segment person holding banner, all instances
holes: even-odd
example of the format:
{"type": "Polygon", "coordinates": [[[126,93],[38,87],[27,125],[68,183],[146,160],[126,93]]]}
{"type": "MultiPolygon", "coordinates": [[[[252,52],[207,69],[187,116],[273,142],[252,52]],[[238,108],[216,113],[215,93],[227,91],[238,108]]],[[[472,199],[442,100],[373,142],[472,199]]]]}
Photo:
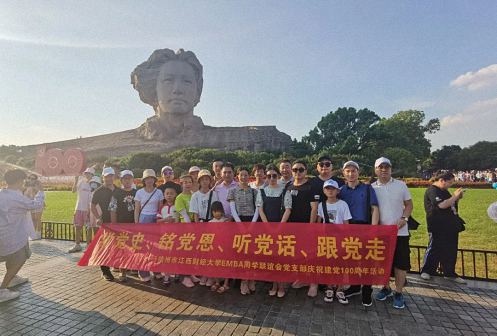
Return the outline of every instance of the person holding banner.
{"type": "MultiPolygon", "coordinates": [[[[145,224],[146,223],[156,223],[157,219],[157,213],[164,198],[163,194],[156,186],[157,178],[154,169],[145,169],[142,176],[143,188],[138,190],[135,195],[134,201],[135,199],[134,219],[135,223],[145,224]]],[[[147,282],[151,281],[150,271],[139,271],[139,276],[142,281],[147,282]]]]}
{"type": "Polygon", "coordinates": [[[249,186],[249,174],[248,169],[244,167],[240,167],[237,171],[237,175],[239,183],[237,187],[230,189],[228,193],[227,199],[230,205],[232,216],[235,222],[256,222],[259,216],[259,214],[255,204],[257,191],[249,186]]]}
{"type": "MultiPolygon", "coordinates": [[[[135,206],[134,197],[137,189],[133,188],[134,178],[134,173],[130,170],[123,170],[120,174],[121,188],[116,189],[109,205],[109,209],[111,214],[111,223],[134,223],[134,210],[135,206]]],[[[124,282],[127,280],[127,273],[126,269],[120,269],[120,274],[119,281],[124,282]]]]}
{"type": "MultiPolygon", "coordinates": [[[[323,191],[327,199],[322,199],[318,206],[318,219],[326,224],[348,224],[350,219],[352,219],[347,203],[337,198],[340,191],[338,183],[334,179],[329,179],[323,183],[323,191]]],[[[338,286],[328,285],[325,293],[324,302],[333,302],[334,298],[336,298],[340,304],[349,304],[348,300],[345,296],[343,289],[343,286],[338,286]]]]}
{"type": "Polygon", "coordinates": [[[44,193],[38,192],[32,200],[22,194],[23,183],[26,178],[26,173],[19,169],[14,169],[5,172],[4,179],[8,187],[0,190],[0,262],[6,262],[6,272],[0,287],[0,302],[4,302],[19,297],[20,293],[9,290],[18,285],[25,283],[29,279],[18,276],[17,274],[31,254],[29,247],[28,236],[34,232],[32,222],[30,218],[30,211],[44,208],[44,193]]]}
{"type": "MultiPolygon", "coordinates": [[[[238,186],[229,190],[227,199],[230,205],[231,212],[235,222],[256,222],[259,216],[258,210],[256,206],[256,199],[257,191],[249,186],[249,176],[248,168],[240,167],[237,171],[237,175],[239,183],[238,186]]],[[[255,290],[255,281],[251,280],[242,280],[240,284],[240,291],[242,295],[246,295],[255,290]]]]}
{"type": "MultiPolygon", "coordinates": [[[[280,173],[277,167],[273,165],[268,165],[266,168],[266,178],[268,182],[268,185],[261,189],[259,189],[256,200],[256,206],[259,210],[259,214],[262,222],[281,223],[287,222],[292,210],[292,198],[286,187],[278,182],[279,181],[280,173]]],[[[273,296],[277,295],[280,299],[286,295],[285,283],[281,282],[273,282],[272,288],[269,292],[269,296],[273,296]]]]}
{"type": "MultiPolygon", "coordinates": [[[[96,220],[96,225],[100,226],[104,223],[111,223],[111,218],[109,208],[110,203],[115,191],[118,188],[113,184],[114,180],[115,170],[111,167],[104,168],[102,173],[103,179],[103,185],[98,188],[93,194],[91,202],[91,213],[95,216],[96,220]]],[[[105,266],[101,266],[102,277],[107,281],[114,281],[114,277],[111,272],[109,267],[105,266]]]]}
{"type": "Polygon", "coordinates": [[[208,222],[212,218],[211,211],[211,207],[213,202],[218,201],[217,193],[210,188],[213,182],[213,178],[209,170],[204,169],[199,172],[198,177],[199,190],[193,193],[190,202],[190,211],[193,215],[194,222],[208,222]]]}
{"type": "MultiPolygon", "coordinates": [[[[352,217],[349,223],[352,224],[375,225],[379,224],[379,214],[378,201],[374,190],[371,185],[365,184],[359,181],[359,165],[353,161],[347,161],[343,166],[343,172],[346,182],[341,188],[340,194],[340,198],[348,204],[352,217]]],[[[357,295],[362,295],[362,305],[368,307],[372,305],[372,285],[352,285],[344,292],[347,298],[357,295]]]]}
{"type": "Polygon", "coordinates": [[[408,230],[407,221],[413,210],[413,202],[409,191],[405,183],[402,181],[392,178],[392,165],[389,158],[381,157],[375,161],[375,173],[378,178],[372,185],[377,197],[380,217],[379,225],[397,225],[398,229],[396,248],[394,253],[393,266],[395,281],[395,292],[393,292],[388,283],[376,294],[375,299],[381,301],[385,301],[388,297],[393,296],[393,307],[397,309],[401,309],[405,308],[405,301],[402,293],[406,280],[406,275],[410,268],[409,230],[408,230]]]}
{"type": "MultiPolygon", "coordinates": [[[[318,203],[321,197],[322,190],[317,190],[315,185],[311,180],[307,178],[307,164],[301,160],[297,160],[292,164],[293,182],[288,185],[288,190],[292,197],[292,209],[289,222],[302,223],[315,223],[317,220],[317,209],[318,203]]],[[[318,284],[309,284],[308,297],[313,297],[317,296],[318,290],[318,284]]],[[[296,280],[292,285],[292,288],[301,288],[307,285],[296,280]]]]}

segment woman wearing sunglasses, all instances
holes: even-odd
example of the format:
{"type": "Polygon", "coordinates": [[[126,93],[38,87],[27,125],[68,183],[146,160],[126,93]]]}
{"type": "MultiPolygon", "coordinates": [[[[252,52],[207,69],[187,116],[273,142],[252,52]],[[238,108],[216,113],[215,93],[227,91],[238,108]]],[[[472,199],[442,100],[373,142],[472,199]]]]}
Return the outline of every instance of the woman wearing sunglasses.
{"type": "MultiPolygon", "coordinates": [[[[322,191],[317,189],[312,180],[307,178],[307,165],[304,161],[298,160],[292,164],[292,172],[294,179],[292,184],[288,188],[289,191],[292,197],[292,209],[289,222],[302,223],[314,223],[317,219],[317,210],[322,191]]],[[[315,297],[318,291],[318,284],[311,284],[309,287],[308,296],[315,297]]],[[[306,286],[298,281],[297,281],[292,284],[292,288],[300,288],[306,286]]]]}
{"type": "MultiPolygon", "coordinates": [[[[266,178],[268,185],[260,189],[256,199],[256,205],[259,210],[259,214],[263,222],[268,222],[275,223],[280,222],[282,223],[287,222],[291,214],[292,203],[292,199],[286,188],[278,183],[280,173],[277,167],[273,165],[268,165],[266,168],[266,178]]],[[[285,296],[285,283],[278,282],[274,282],[269,294],[271,297],[276,295],[281,298],[285,296]]]]}

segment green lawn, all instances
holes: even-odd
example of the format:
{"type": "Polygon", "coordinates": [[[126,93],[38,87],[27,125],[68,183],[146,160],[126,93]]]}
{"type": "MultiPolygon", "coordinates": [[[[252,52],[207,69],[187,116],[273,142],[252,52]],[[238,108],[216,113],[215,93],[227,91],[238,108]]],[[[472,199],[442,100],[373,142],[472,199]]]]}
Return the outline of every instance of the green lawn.
{"type": "MultiPolygon", "coordinates": [[[[466,192],[463,200],[460,203],[460,213],[467,223],[465,232],[460,235],[460,248],[477,249],[497,250],[497,224],[488,218],[486,210],[489,204],[497,200],[497,191],[488,189],[471,189],[466,192]]],[[[72,218],[77,195],[67,191],[55,191],[53,192],[47,192],[46,209],[43,215],[43,220],[52,221],[72,222],[72,218]]],[[[413,216],[422,224],[418,230],[412,232],[411,244],[427,246],[427,237],[424,208],[423,203],[424,188],[410,188],[414,201],[414,211],[413,216]]]]}

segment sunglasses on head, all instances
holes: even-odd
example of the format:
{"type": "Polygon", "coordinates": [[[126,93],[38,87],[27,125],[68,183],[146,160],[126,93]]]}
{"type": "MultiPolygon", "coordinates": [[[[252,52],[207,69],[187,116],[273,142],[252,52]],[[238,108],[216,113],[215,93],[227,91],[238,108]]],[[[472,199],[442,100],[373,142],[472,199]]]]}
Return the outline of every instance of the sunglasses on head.
{"type": "Polygon", "coordinates": [[[329,161],[325,162],[320,162],[318,163],[319,167],[323,168],[324,167],[331,167],[332,163],[331,165],[331,162],[327,162],[329,161]]]}
{"type": "Polygon", "coordinates": [[[161,174],[166,175],[172,175],[175,173],[171,170],[166,170],[161,174]]]}
{"type": "Polygon", "coordinates": [[[279,176],[276,174],[267,174],[267,176],[266,174],[267,178],[271,179],[271,178],[275,179],[279,176]]]}
{"type": "Polygon", "coordinates": [[[307,170],[303,167],[298,167],[300,168],[292,168],[292,171],[295,173],[299,172],[300,173],[306,172],[304,171],[307,170]]]}

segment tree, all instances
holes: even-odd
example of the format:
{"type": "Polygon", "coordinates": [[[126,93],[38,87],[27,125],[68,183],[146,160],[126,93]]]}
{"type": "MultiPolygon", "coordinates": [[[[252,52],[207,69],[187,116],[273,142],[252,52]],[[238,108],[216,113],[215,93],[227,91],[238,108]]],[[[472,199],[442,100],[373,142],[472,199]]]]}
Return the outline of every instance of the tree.
{"type": "Polygon", "coordinates": [[[430,156],[431,143],[425,135],[434,133],[440,129],[440,121],[436,118],[430,120],[424,124],[425,116],[424,112],[415,110],[409,110],[398,112],[389,118],[383,118],[376,124],[372,128],[364,140],[362,154],[371,158],[381,156],[389,148],[401,148],[405,149],[414,155],[415,159],[423,161],[430,156]]]}
{"type": "Polygon", "coordinates": [[[362,149],[363,141],[367,136],[371,129],[380,119],[376,113],[367,109],[363,109],[357,110],[351,107],[347,108],[343,107],[329,113],[320,120],[315,128],[302,138],[302,142],[309,145],[315,152],[326,150],[336,154],[348,154],[350,155],[359,153],[362,149]]]}
{"type": "Polygon", "coordinates": [[[435,151],[431,154],[432,161],[431,165],[433,166],[431,168],[436,170],[443,169],[455,169],[459,168],[460,164],[459,159],[459,155],[462,150],[460,146],[456,145],[450,145],[448,146],[444,146],[440,149],[435,151]]]}

